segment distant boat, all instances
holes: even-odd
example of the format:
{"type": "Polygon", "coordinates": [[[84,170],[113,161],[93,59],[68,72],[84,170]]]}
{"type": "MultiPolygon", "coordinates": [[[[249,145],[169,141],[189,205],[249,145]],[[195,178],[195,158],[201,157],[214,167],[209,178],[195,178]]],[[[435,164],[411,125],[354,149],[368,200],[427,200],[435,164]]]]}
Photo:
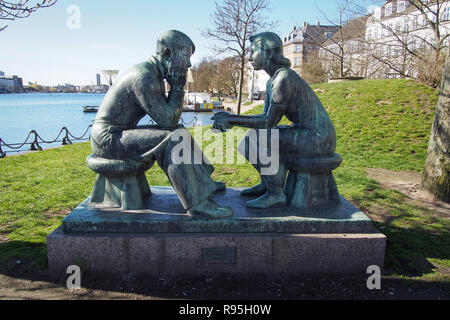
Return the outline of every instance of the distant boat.
{"type": "Polygon", "coordinates": [[[183,108],[183,112],[193,112],[197,113],[202,112],[213,112],[213,110],[218,109],[220,110],[221,109],[219,105],[218,105],[215,107],[213,103],[205,103],[199,104],[201,103],[196,103],[193,105],[189,105],[183,108]]]}
{"type": "Polygon", "coordinates": [[[99,106],[84,106],[83,108],[83,112],[88,113],[97,113],[99,108],[99,106]]]}

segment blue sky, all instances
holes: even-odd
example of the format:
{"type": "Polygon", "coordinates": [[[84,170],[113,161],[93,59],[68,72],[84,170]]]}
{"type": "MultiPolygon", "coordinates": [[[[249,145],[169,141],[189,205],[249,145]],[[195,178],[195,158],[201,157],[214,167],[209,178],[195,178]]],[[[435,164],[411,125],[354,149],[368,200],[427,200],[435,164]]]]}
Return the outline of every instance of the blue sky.
{"type": "MultiPolygon", "coordinates": [[[[210,24],[210,15],[214,9],[214,0],[135,0],[123,1],[101,0],[61,0],[53,7],[40,10],[28,18],[11,22],[6,30],[0,33],[0,70],[9,75],[16,74],[24,78],[24,83],[36,81],[41,84],[52,85],[63,83],[71,83],[77,85],[89,84],[95,81],[95,75],[103,69],[116,69],[123,70],[134,64],[148,59],[155,51],[157,37],[169,29],[178,29],[189,35],[197,46],[197,50],[192,59],[195,64],[202,58],[213,54],[209,48],[211,43],[202,37],[200,29],[210,24]],[[70,15],[66,11],[72,5],[77,5],[81,11],[81,28],[72,30],[67,27],[67,21],[70,15]]],[[[318,8],[329,10],[334,4],[334,0],[272,0],[272,16],[281,23],[274,31],[281,35],[290,32],[293,26],[304,22],[315,23],[322,18],[318,8]]]]}

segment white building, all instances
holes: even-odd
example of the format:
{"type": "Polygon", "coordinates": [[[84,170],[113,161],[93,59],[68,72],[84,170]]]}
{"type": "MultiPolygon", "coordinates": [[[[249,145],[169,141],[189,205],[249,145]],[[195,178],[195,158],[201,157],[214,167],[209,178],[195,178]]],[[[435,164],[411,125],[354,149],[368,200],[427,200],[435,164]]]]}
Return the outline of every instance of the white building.
{"type": "Polygon", "coordinates": [[[255,71],[250,63],[247,68],[247,91],[250,100],[250,94],[254,95],[253,96],[253,100],[263,99],[266,89],[267,82],[271,77],[263,70],[255,71]]]}
{"type": "Polygon", "coordinates": [[[185,104],[186,102],[188,105],[192,105],[196,103],[202,104],[205,103],[211,103],[211,98],[210,94],[206,93],[190,92],[184,95],[185,104]]]}
{"type": "Polygon", "coordinates": [[[407,0],[389,0],[381,7],[376,8],[367,23],[366,34],[367,49],[371,57],[369,65],[368,76],[378,78],[415,76],[416,70],[414,64],[414,52],[425,51],[431,51],[438,47],[441,48],[449,45],[446,37],[450,31],[450,0],[421,0],[428,7],[424,10],[419,10],[407,0]],[[433,29],[431,24],[436,24],[436,29],[440,34],[439,39],[433,29]]]}
{"type": "Polygon", "coordinates": [[[420,10],[408,0],[387,0],[382,7],[375,8],[373,14],[350,21],[342,27],[341,31],[334,34],[323,46],[320,51],[321,61],[330,75],[335,77],[337,65],[339,61],[339,56],[344,57],[344,76],[353,76],[371,78],[385,78],[416,77],[419,73],[417,55],[423,57],[437,49],[442,50],[448,46],[448,37],[450,33],[450,0],[420,0],[425,9],[420,10]],[[333,55],[330,51],[337,52],[343,48],[343,54],[333,55]],[[343,34],[345,41],[341,40],[343,34]]]}

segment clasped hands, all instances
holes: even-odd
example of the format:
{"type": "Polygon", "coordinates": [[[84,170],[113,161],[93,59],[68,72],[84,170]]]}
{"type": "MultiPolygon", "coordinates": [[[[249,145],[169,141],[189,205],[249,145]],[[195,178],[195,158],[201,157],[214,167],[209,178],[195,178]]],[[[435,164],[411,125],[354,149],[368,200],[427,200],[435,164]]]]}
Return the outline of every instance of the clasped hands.
{"type": "Polygon", "coordinates": [[[235,126],[231,123],[231,119],[233,115],[227,112],[218,112],[210,119],[214,121],[213,128],[213,130],[218,130],[222,132],[226,132],[235,126]]]}

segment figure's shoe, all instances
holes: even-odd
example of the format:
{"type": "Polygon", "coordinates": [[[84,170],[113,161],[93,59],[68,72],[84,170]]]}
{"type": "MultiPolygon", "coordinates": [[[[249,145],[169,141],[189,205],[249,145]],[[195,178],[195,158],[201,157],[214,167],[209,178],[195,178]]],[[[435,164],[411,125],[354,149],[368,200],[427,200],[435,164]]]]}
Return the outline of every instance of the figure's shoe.
{"type": "Polygon", "coordinates": [[[241,192],[241,196],[261,196],[265,194],[266,192],[266,187],[264,183],[260,183],[260,184],[250,188],[242,190],[241,192]]]}
{"type": "Polygon", "coordinates": [[[275,194],[273,194],[265,193],[262,197],[258,198],[258,199],[247,202],[247,206],[248,208],[257,209],[265,209],[275,207],[281,207],[286,205],[287,203],[287,198],[283,191],[279,193],[275,194]]]}
{"type": "Polygon", "coordinates": [[[222,206],[218,204],[212,200],[208,199],[200,204],[188,210],[188,214],[195,220],[207,220],[218,219],[231,218],[233,215],[233,211],[231,207],[226,206],[222,206]]]}
{"type": "Polygon", "coordinates": [[[225,191],[226,189],[226,184],[224,182],[214,181],[216,186],[216,190],[213,192],[218,192],[225,191]]]}

